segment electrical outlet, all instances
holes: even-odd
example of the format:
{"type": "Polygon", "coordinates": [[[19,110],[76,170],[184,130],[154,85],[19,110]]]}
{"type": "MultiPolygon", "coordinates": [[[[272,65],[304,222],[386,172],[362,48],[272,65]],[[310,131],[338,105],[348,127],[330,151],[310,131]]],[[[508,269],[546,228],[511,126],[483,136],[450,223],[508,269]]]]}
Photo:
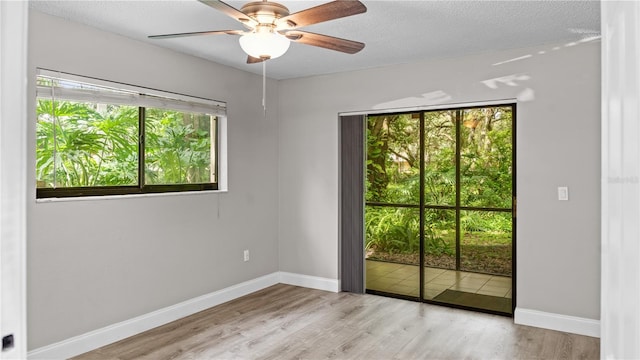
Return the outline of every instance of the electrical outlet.
{"type": "Polygon", "coordinates": [[[2,351],[7,351],[13,348],[14,346],[14,338],[13,334],[9,334],[11,335],[4,336],[2,339],[2,351]]]}
{"type": "Polygon", "coordinates": [[[250,257],[250,255],[249,250],[244,250],[244,260],[245,262],[249,261],[250,257]]]}

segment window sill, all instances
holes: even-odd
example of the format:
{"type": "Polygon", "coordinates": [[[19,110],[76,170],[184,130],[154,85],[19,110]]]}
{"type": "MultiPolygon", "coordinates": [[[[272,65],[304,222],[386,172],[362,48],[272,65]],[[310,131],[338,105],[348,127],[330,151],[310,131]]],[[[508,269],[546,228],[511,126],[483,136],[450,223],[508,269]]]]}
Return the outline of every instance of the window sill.
{"type": "Polygon", "coordinates": [[[130,199],[154,197],[181,196],[190,196],[202,194],[215,194],[228,193],[228,189],[221,189],[219,190],[186,191],[176,192],[168,192],[154,193],[136,194],[114,195],[89,196],[69,197],[62,197],[58,198],[54,197],[46,198],[40,198],[36,199],[36,203],[66,202],[83,201],[112,200],[130,199]]]}

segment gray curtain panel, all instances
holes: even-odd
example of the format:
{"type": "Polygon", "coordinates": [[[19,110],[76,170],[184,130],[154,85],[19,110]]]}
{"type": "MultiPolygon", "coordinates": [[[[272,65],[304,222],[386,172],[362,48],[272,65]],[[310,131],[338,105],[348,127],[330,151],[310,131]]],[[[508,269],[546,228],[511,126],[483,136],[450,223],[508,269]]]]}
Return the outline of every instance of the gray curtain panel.
{"type": "Polygon", "coordinates": [[[341,283],[342,291],[358,293],[364,293],[365,289],[364,284],[364,203],[365,125],[366,116],[362,115],[340,116],[340,194],[341,200],[340,233],[341,243],[340,247],[341,259],[341,283]]]}

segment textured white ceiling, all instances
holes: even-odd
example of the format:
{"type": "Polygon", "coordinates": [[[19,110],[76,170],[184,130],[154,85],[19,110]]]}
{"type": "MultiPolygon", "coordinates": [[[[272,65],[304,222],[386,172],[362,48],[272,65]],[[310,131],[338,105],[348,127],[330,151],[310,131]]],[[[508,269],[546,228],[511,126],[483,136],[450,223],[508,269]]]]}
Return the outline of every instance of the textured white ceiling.
{"type": "MultiPolygon", "coordinates": [[[[433,59],[454,57],[477,53],[555,43],[570,43],[598,39],[600,31],[600,1],[397,1],[363,0],[368,9],[366,13],[303,28],[308,31],[360,41],[366,43],[365,49],[354,55],[350,55],[305,45],[293,43],[286,54],[267,63],[267,73],[270,78],[283,79],[317,75],[433,59]]],[[[161,46],[254,73],[261,73],[263,67],[259,64],[246,65],[246,56],[240,48],[237,36],[217,35],[158,40],[148,40],[147,35],[211,30],[244,29],[239,23],[213,9],[194,0],[168,1],[107,1],[103,0],[65,1],[31,0],[30,7],[39,11],[161,46]]],[[[327,1],[283,1],[278,2],[288,7],[292,13],[327,1]]],[[[239,9],[247,1],[225,1],[239,9]]]]}

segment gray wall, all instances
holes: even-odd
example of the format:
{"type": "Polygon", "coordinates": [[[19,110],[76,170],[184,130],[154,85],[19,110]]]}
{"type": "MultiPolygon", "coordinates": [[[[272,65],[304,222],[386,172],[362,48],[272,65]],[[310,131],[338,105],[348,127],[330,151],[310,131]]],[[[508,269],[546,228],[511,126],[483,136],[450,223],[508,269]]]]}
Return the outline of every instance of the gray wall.
{"type": "Polygon", "coordinates": [[[280,270],[335,279],[339,277],[338,160],[338,113],[518,98],[517,151],[518,226],[517,231],[517,307],[599,320],[600,252],[599,186],[600,140],[600,42],[561,44],[353,72],[280,81],[279,170],[279,244],[280,270]],[[570,201],[559,202],[556,193],[558,186],[569,186],[570,201]]]}
{"type": "MultiPolygon", "coordinates": [[[[28,323],[29,349],[34,349],[162,308],[278,270],[277,225],[277,81],[268,82],[268,117],[263,118],[261,77],[38,13],[33,11],[30,16],[29,71],[33,80],[36,66],[219,100],[228,102],[228,193],[79,200],[37,203],[35,199],[35,180],[29,182],[28,223],[28,323]],[[251,262],[243,262],[242,249],[251,250],[251,262]]],[[[29,179],[35,179],[35,105],[30,98],[31,120],[29,124],[29,179]]]]}

